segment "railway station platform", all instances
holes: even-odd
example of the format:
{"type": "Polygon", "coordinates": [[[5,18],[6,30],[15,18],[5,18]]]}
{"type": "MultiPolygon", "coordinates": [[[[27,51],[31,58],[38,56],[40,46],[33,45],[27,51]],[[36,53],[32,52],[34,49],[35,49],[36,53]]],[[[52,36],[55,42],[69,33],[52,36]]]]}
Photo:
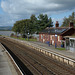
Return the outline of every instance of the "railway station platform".
{"type": "MultiPolygon", "coordinates": [[[[35,45],[38,45],[38,47],[46,48],[49,52],[50,51],[63,55],[61,56],[65,56],[75,60],[75,52],[70,52],[70,50],[59,50],[54,47],[55,46],[50,45],[50,48],[48,44],[37,41],[25,41],[18,39],[13,39],[20,42],[27,43],[27,42],[34,45],[35,48],[35,45]]],[[[11,39],[11,38],[10,37],[10,39],[11,39]]]]}
{"type": "Polygon", "coordinates": [[[38,47],[46,48],[49,52],[50,51],[63,55],[61,56],[65,56],[75,60],[75,52],[71,52],[70,50],[59,50],[55,48],[55,47],[51,45],[49,46],[48,44],[37,41],[25,41],[17,39],[14,39],[20,42],[27,43],[27,42],[34,45],[35,48],[35,45],[38,45],[38,47]]]}
{"type": "Polygon", "coordinates": [[[34,42],[28,41],[31,43],[45,48],[45,46],[48,50],[51,49],[49,50],[63,55],[73,59],[75,60],[75,52],[70,52],[70,50],[59,50],[55,49],[55,47],[51,45],[50,44],[50,48],[49,45],[38,41],[39,42],[34,42]]]}
{"type": "Polygon", "coordinates": [[[0,43],[0,75],[18,75],[14,67],[13,66],[13,65],[10,60],[5,51],[2,47],[0,43]]]}

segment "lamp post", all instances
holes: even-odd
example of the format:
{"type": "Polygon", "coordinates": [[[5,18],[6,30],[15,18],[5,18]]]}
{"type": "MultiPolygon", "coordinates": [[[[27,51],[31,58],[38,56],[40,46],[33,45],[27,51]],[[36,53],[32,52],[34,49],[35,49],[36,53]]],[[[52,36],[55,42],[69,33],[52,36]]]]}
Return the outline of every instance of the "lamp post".
{"type": "Polygon", "coordinates": [[[29,40],[29,29],[28,31],[28,42],[29,40]]]}
{"type": "Polygon", "coordinates": [[[55,48],[57,48],[57,36],[56,31],[58,30],[55,30],[55,48]]]}

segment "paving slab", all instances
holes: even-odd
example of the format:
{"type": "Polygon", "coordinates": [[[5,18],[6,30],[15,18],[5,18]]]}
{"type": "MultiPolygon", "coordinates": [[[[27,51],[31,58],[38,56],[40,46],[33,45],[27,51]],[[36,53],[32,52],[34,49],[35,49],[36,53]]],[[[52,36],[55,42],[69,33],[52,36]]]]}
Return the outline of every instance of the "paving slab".
{"type": "Polygon", "coordinates": [[[70,52],[70,50],[59,50],[55,49],[55,47],[51,45],[49,46],[51,47],[47,46],[49,45],[41,42],[33,42],[29,41],[29,42],[40,46],[46,48],[51,50],[49,51],[51,51],[61,54],[70,58],[75,59],[75,52],[70,52]]]}
{"type": "Polygon", "coordinates": [[[28,42],[32,44],[38,45],[40,48],[40,45],[43,49],[44,48],[48,49],[49,52],[49,50],[60,54],[73,59],[75,60],[75,52],[71,52],[70,50],[59,50],[55,49],[55,46],[51,45],[50,44],[50,48],[48,44],[37,41],[25,41],[17,39],[15,39],[15,40],[23,42],[26,42],[24,43],[28,42]]]}
{"type": "Polygon", "coordinates": [[[6,59],[8,58],[5,54],[5,52],[0,43],[0,75],[18,75],[13,66],[12,65],[11,61],[6,59]],[[12,70],[13,68],[13,72],[12,70]],[[10,63],[10,64],[9,65],[9,63],[10,63]]]}

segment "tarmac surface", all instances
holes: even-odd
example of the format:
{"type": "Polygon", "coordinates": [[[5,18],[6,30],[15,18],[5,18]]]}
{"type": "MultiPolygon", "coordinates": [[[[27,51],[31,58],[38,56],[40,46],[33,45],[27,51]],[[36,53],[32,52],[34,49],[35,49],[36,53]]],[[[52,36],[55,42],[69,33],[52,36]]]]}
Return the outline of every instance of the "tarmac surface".
{"type": "Polygon", "coordinates": [[[18,75],[14,67],[13,66],[13,65],[10,60],[5,51],[5,49],[4,51],[2,47],[0,43],[0,75],[18,75]]]}

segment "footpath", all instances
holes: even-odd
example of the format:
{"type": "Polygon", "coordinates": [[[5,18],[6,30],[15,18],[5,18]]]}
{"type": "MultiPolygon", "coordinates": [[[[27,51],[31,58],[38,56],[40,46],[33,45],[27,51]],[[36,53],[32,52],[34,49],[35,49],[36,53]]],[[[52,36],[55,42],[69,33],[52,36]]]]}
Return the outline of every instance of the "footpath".
{"type": "Polygon", "coordinates": [[[0,43],[0,75],[18,75],[14,67],[6,53],[6,52],[2,47],[0,43]]]}
{"type": "Polygon", "coordinates": [[[60,54],[66,56],[75,60],[75,52],[70,52],[70,50],[59,50],[55,49],[55,47],[51,45],[49,46],[51,47],[47,46],[49,45],[41,42],[33,42],[29,41],[30,43],[40,46],[44,48],[47,48],[49,50],[60,54]]]}

